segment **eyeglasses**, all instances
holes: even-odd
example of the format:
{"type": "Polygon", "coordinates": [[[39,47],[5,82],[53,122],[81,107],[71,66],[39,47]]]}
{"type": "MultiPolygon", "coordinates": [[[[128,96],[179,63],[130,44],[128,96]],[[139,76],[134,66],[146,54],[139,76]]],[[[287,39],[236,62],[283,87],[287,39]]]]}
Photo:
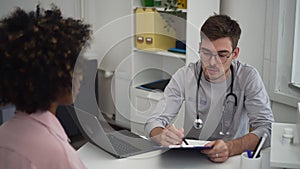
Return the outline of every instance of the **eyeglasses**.
{"type": "Polygon", "coordinates": [[[200,49],[199,52],[200,56],[203,61],[208,61],[214,56],[217,63],[220,63],[224,64],[231,55],[234,52],[224,51],[220,51],[216,53],[218,54],[213,54],[210,50],[202,49],[200,49]]]}

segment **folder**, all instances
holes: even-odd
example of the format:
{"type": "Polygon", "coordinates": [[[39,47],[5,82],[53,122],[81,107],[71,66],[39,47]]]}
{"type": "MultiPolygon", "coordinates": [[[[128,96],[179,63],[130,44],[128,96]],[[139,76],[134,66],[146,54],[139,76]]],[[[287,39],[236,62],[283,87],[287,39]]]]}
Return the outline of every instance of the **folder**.
{"type": "Polygon", "coordinates": [[[135,46],[137,49],[153,51],[163,50],[167,50],[170,48],[175,47],[176,43],[176,33],[173,27],[168,27],[168,23],[165,20],[155,8],[136,8],[135,13],[135,46]]]}

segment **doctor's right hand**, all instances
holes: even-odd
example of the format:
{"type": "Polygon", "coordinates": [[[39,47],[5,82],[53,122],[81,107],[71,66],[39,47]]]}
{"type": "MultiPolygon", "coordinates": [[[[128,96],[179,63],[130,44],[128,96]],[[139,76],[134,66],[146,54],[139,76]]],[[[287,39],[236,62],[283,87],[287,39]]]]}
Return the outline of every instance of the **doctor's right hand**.
{"type": "Polygon", "coordinates": [[[157,127],[152,130],[150,134],[151,139],[157,143],[163,146],[175,145],[179,145],[182,144],[182,141],[184,137],[184,129],[182,128],[177,129],[174,125],[169,125],[165,128],[157,127]]]}

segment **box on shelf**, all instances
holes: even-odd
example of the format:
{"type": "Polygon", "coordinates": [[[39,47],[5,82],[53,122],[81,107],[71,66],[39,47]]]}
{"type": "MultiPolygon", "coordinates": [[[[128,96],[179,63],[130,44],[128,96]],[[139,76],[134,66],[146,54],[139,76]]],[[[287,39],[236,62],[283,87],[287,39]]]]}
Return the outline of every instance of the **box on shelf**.
{"type": "Polygon", "coordinates": [[[154,0],[154,6],[157,7],[161,7],[162,5],[162,0],[154,0]]]}
{"type": "Polygon", "coordinates": [[[142,6],[147,7],[153,7],[154,5],[154,0],[141,0],[142,6]]]}
{"type": "Polygon", "coordinates": [[[187,0],[177,0],[178,4],[178,8],[181,9],[187,9],[187,0]]]}
{"type": "Polygon", "coordinates": [[[136,8],[135,15],[135,25],[136,29],[135,36],[135,46],[137,49],[154,51],[163,50],[167,50],[170,48],[175,47],[176,41],[176,33],[173,27],[168,27],[168,23],[165,20],[161,15],[155,8],[136,8]]]}

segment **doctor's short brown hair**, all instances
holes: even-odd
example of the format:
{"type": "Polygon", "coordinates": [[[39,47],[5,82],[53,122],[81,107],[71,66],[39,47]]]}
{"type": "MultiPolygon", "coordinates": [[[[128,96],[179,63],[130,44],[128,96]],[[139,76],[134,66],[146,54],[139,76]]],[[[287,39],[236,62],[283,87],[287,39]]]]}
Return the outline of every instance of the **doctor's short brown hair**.
{"type": "Polygon", "coordinates": [[[201,41],[203,38],[207,38],[212,41],[216,40],[220,38],[229,37],[231,40],[232,44],[232,48],[235,49],[237,46],[238,42],[240,38],[241,33],[241,29],[237,21],[231,19],[229,16],[225,15],[212,15],[214,16],[210,16],[204,23],[201,28],[201,41]]]}

